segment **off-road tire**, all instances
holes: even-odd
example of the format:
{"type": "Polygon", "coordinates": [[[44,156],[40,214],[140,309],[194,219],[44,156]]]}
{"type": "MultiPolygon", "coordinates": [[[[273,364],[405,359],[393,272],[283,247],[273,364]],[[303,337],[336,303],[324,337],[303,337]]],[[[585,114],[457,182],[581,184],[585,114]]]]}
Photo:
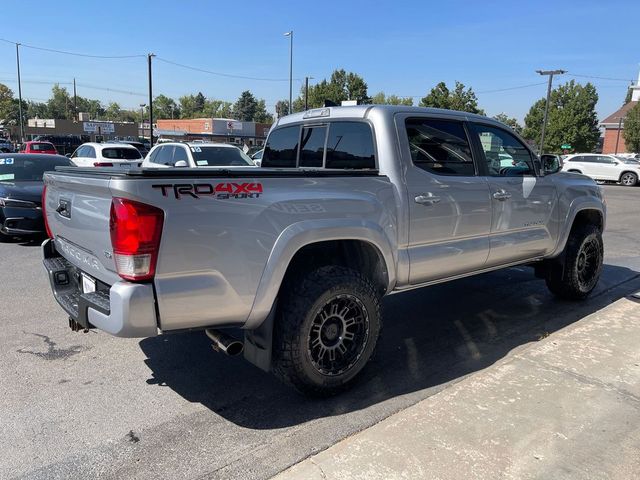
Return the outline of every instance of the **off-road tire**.
{"type": "MultiPolygon", "coordinates": [[[[380,295],[373,282],[353,269],[340,266],[325,266],[304,274],[292,276],[284,286],[279,300],[278,311],[274,327],[273,348],[273,371],[277,377],[306,395],[320,397],[330,396],[349,388],[373,354],[381,327],[380,295]],[[341,355],[340,360],[345,364],[338,367],[331,361],[331,367],[323,372],[318,363],[326,359],[327,350],[322,343],[321,349],[325,349],[322,358],[312,344],[317,345],[326,328],[336,335],[334,341],[344,342],[342,348],[346,343],[347,329],[357,329],[358,333],[345,355],[341,355]],[[353,308],[341,317],[336,315],[333,321],[342,326],[353,321],[339,336],[334,331],[343,327],[327,325],[333,317],[326,312],[340,302],[353,302],[353,308]],[[355,320],[358,310],[362,312],[360,320],[355,320]],[[347,315],[353,315],[349,319],[341,321],[347,315]]],[[[334,358],[341,353],[334,348],[334,358]]],[[[350,337],[355,330],[349,330],[350,337]]]]}
{"type": "Polygon", "coordinates": [[[559,264],[552,265],[549,269],[546,276],[546,285],[552,293],[559,297],[572,300],[580,300],[586,298],[596,286],[602,269],[604,250],[601,232],[595,225],[585,225],[574,228],[571,233],[565,247],[564,258],[564,268],[559,264]]]}

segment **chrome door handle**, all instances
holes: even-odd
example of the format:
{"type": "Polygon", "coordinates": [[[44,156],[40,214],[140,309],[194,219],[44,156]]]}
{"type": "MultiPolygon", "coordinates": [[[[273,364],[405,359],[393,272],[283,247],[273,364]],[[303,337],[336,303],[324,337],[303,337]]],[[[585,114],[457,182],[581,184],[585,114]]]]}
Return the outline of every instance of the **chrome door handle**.
{"type": "Polygon", "coordinates": [[[442,198],[428,194],[423,194],[415,197],[414,200],[416,203],[426,205],[432,205],[440,202],[442,198]]]}
{"type": "Polygon", "coordinates": [[[509,199],[513,195],[503,190],[501,190],[494,193],[493,194],[493,198],[502,201],[509,199]]]}

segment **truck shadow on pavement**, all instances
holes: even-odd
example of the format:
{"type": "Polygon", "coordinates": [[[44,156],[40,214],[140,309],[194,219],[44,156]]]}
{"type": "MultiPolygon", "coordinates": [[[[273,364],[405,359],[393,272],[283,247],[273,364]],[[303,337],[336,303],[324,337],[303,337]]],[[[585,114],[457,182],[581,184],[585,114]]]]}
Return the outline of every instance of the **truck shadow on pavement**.
{"type": "Polygon", "coordinates": [[[190,402],[197,402],[234,424],[251,429],[271,429],[297,425],[314,419],[357,411],[398,396],[412,395],[404,401],[414,403],[435,393],[449,383],[488,366],[507,355],[514,349],[530,342],[535,342],[631,293],[630,281],[640,274],[627,268],[605,265],[602,277],[596,290],[588,300],[578,303],[558,300],[549,293],[543,281],[535,278],[530,268],[520,267],[490,273],[387,297],[384,302],[384,326],[375,357],[363,371],[359,382],[349,391],[334,398],[319,400],[305,398],[282,384],[274,377],[238,358],[230,358],[212,351],[209,339],[201,332],[161,336],[142,340],[139,345],[148,358],[146,362],[153,374],[148,383],[171,389],[190,402]]]}

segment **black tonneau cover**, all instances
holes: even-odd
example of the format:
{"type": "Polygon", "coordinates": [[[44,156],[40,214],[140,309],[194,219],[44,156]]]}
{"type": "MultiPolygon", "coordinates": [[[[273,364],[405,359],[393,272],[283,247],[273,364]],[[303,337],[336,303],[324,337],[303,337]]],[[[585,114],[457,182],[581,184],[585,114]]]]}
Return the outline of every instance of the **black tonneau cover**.
{"type": "Polygon", "coordinates": [[[172,178],[179,177],[202,178],[230,178],[283,177],[362,177],[379,176],[379,171],[375,169],[310,169],[288,168],[238,168],[222,169],[218,167],[210,168],[167,168],[163,169],[145,168],[138,168],[124,169],[105,167],[90,167],[86,168],[74,167],[56,167],[55,173],[79,176],[132,178],[172,178]]]}

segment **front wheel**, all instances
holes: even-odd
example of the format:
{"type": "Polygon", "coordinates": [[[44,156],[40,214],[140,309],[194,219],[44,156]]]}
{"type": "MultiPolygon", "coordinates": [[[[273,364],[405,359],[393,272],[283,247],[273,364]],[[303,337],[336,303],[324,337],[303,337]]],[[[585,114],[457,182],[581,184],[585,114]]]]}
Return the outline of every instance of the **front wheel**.
{"type": "Polygon", "coordinates": [[[355,270],[339,266],[325,266],[306,274],[287,284],[282,294],[274,332],[274,374],[304,394],[315,396],[326,396],[335,394],[348,388],[373,354],[381,326],[380,296],[373,283],[355,270]]]}
{"type": "Polygon", "coordinates": [[[635,173],[631,172],[626,172],[621,175],[620,179],[620,183],[624,186],[634,186],[636,185],[638,181],[638,177],[635,173]]]}
{"type": "Polygon", "coordinates": [[[566,245],[564,254],[565,258],[564,267],[556,264],[549,269],[546,276],[546,284],[550,291],[559,297],[574,300],[586,298],[596,286],[602,269],[604,249],[601,232],[595,225],[587,225],[578,227],[572,231],[566,245]]]}

